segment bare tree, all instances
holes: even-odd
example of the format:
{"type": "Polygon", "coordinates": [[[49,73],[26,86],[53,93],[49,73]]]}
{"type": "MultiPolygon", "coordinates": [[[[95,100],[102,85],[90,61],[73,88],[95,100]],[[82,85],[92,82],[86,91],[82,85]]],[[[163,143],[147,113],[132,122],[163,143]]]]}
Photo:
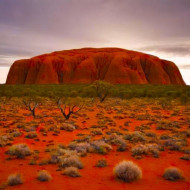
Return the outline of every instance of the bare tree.
{"type": "Polygon", "coordinates": [[[28,110],[30,111],[33,117],[35,117],[36,116],[35,111],[38,106],[39,106],[38,102],[37,102],[33,100],[25,101],[24,99],[23,102],[28,110]]]}
{"type": "Polygon", "coordinates": [[[60,97],[59,100],[57,102],[58,107],[60,110],[62,114],[65,118],[67,120],[69,119],[72,114],[76,113],[82,109],[84,105],[83,105],[80,107],[75,104],[73,105],[67,105],[65,100],[63,103],[60,97]]]}

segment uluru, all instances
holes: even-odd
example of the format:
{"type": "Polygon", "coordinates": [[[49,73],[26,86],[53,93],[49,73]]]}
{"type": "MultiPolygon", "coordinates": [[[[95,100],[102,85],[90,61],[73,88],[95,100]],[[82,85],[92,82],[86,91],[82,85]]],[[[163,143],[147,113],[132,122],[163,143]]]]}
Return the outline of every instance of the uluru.
{"type": "Polygon", "coordinates": [[[14,62],[9,71],[6,84],[75,84],[80,83],[89,84],[96,80],[103,80],[115,84],[165,84],[186,85],[177,66],[172,62],[160,59],[158,57],[134,51],[117,48],[83,48],[81,49],[77,49],[58,51],[51,53],[38,56],[28,59],[19,60],[14,62]]]}

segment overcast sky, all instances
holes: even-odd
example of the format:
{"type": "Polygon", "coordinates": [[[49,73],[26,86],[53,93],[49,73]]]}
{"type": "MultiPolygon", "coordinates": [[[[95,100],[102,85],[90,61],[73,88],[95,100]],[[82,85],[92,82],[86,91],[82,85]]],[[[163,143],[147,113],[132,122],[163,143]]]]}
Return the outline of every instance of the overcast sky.
{"type": "Polygon", "coordinates": [[[190,0],[0,0],[0,83],[4,83],[10,66],[16,59],[29,58],[41,54],[58,50],[87,47],[117,47],[145,52],[156,55],[162,58],[174,61],[180,69],[186,83],[190,84],[190,16],[190,0]]]}

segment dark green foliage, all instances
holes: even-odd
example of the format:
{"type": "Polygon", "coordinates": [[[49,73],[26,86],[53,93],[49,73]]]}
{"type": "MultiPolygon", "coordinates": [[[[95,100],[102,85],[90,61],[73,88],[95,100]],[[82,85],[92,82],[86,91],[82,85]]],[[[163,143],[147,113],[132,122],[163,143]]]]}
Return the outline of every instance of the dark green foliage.
{"type": "Polygon", "coordinates": [[[102,102],[111,94],[111,90],[113,87],[113,85],[107,82],[103,81],[95,81],[92,85],[92,87],[95,91],[97,97],[99,98],[100,102],[102,102]]]}
{"type": "Polygon", "coordinates": [[[189,96],[186,94],[181,94],[180,96],[180,100],[182,104],[186,104],[188,102],[189,96]]]}
{"type": "MultiPolygon", "coordinates": [[[[82,97],[92,97],[96,96],[96,93],[92,87],[92,84],[72,84],[56,85],[50,84],[52,85],[0,85],[0,97],[5,97],[9,98],[16,97],[23,97],[23,96],[35,98],[36,97],[46,97],[53,98],[56,100],[60,97],[73,97],[77,96],[82,97]]],[[[183,102],[184,98],[185,100],[190,97],[190,87],[188,86],[172,85],[131,85],[119,84],[117,85],[112,85],[115,87],[110,90],[110,92],[109,96],[112,97],[117,97],[127,99],[135,97],[149,97],[154,98],[163,97],[171,99],[171,98],[175,98],[179,97],[183,102]]]]}

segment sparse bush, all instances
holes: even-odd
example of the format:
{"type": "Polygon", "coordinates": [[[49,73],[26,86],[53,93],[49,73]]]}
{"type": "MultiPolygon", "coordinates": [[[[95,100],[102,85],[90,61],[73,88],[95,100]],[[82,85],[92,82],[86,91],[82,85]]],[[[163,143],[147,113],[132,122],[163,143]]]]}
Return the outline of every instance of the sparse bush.
{"type": "Polygon", "coordinates": [[[156,144],[149,144],[147,145],[148,151],[148,152],[152,154],[155,158],[158,158],[159,156],[159,154],[162,149],[163,148],[156,144]]]}
{"type": "Polygon", "coordinates": [[[132,139],[133,135],[129,133],[125,135],[124,138],[125,140],[129,140],[130,141],[132,139]]]}
{"type": "Polygon", "coordinates": [[[95,152],[101,154],[107,154],[108,151],[112,150],[112,146],[108,144],[101,140],[98,140],[94,141],[90,143],[90,147],[88,149],[89,152],[95,152]]]}
{"type": "Polygon", "coordinates": [[[131,153],[132,151],[132,156],[139,156],[144,154],[144,155],[148,154],[148,148],[144,145],[140,144],[132,148],[131,153]]]}
{"type": "Polygon", "coordinates": [[[70,131],[71,132],[75,130],[76,128],[73,124],[69,123],[63,123],[61,127],[59,128],[62,130],[70,131]]]}
{"type": "Polygon", "coordinates": [[[73,150],[75,150],[79,153],[84,154],[82,155],[86,154],[90,146],[90,144],[88,143],[83,142],[81,143],[77,143],[71,142],[73,143],[70,143],[68,147],[73,150]]]}
{"type": "Polygon", "coordinates": [[[43,166],[41,165],[47,165],[49,162],[49,160],[43,159],[45,160],[41,160],[39,163],[39,165],[43,166]]]}
{"type": "Polygon", "coordinates": [[[132,151],[132,156],[136,157],[136,155],[138,159],[138,156],[151,154],[155,157],[158,158],[159,156],[160,147],[156,144],[146,144],[148,145],[139,144],[132,148],[131,153],[132,151]]]}
{"type": "Polygon", "coordinates": [[[68,157],[64,157],[60,159],[59,165],[61,168],[72,167],[70,166],[75,167],[76,167],[80,169],[84,168],[83,167],[83,165],[78,156],[74,155],[72,155],[68,157]]]}
{"type": "Polygon", "coordinates": [[[24,137],[32,139],[37,137],[37,133],[35,132],[30,132],[24,137]]]}
{"type": "Polygon", "coordinates": [[[186,94],[181,94],[180,99],[181,104],[186,104],[188,102],[189,96],[186,94]]]}
{"type": "Polygon", "coordinates": [[[38,180],[43,182],[48,181],[50,181],[52,178],[48,171],[44,170],[42,170],[38,172],[37,177],[38,180]]]}
{"type": "Polygon", "coordinates": [[[161,140],[165,140],[170,139],[172,138],[167,134],[161,134],[160,137],[161,140]]]}
{"type": "Polygon", "coordinates": [[[7,154],[11,155],[12,156],[16,156],[18,158],[25,158],[23,157],[31,155],[31,151],[29,147],[25,144],[17,144],[12,146],[11,146],[8,151],[7,154]]]}
{"type": "Polygon", "coordinates": [[[22,135],[21,132],[17,131],[15,131],[11,134],[13,134],[13,137],[18,137],[22,135]]]}
{"type": "Polygon", "coordinates": [[[114,133],[110,135],[109,136],[106,142],[109,142],[110,144],[119,145],[125,143],[125,140],[122,138],[123,137],[114,133]]]}
{"type": "Polygon", "coordinates": [[[17,173],[15,174],[13,174],[9,175],[7,181],[8,185],[12,186],[22,184],[23,182],[21,175],[22,174],[17,173]]]}
{"type": "Polygon", "coordinates": [[[167,180],[169,180],[174,181],[179,180],[184,178],[181,170],[175,167],[169,167],[171,168],[167,168],[164,172],[163,177],[167,180]]]}
{"type": "Polygon", "coordinates": [[[138,131],[135,131],[132,135],[132,139],[129,139],[133,142],[145,142],[146,141],[145,137],[143,133],[138,131]]]}
{"type": "Polygon", "coordinates": [[[75,156],[77,153],[76,151],[64,149],[64,147],[58,147],[57,149],[53,149],[53,153],[52,151],[51,154],[50,158],[48,162],[51,164],[56,164],[62,162],[64,158],[69,157],[73,155],[75,156]]]}
{"type": "Polygon", "coordinates": [[[190,161],[190,154],[185,154],[181,157],[180,158],[180,159],[190,161]]]}
{"type": "Polygon", "coordinates": [[[119,152],[123,152],[126,151],[127,147],[126,142],[124,140],[117,148],[118,153],[119,152]]]}
{"type": "Polygon", "coordinates": [[[106,143],[107,142],[114,145],[118,145],[117,150],[117,151],[122,152],[126,150],[127,146],[126,142],[121,135],[113,134],[109,135],[110,136],[106,139],[106,143]]]}
{"type": "Polygon", "coordinates": [[[121,162],[115,166],[115,167],[113,171],[116,178],[121,180],[125,182],[130,182],[140,179],[142,176],[142,172],[140,168],[134,163],[131,161],[123,161],[121,162]]]}
{"type": "Polygon", "coordinates": [[[96,135],[102,135],[102,133],[103,135],[102,130],[93,130],[92,129],[91,134],[95,136],[96,135]]]}
{"type": "Polygon", "coordinates": [[[160,102],[160,104],[163,110],[170,109],[171,107],[171,100],[163,98],[162,98],[160,102]]]}
{"type": "Polygon", "coordinates": [[[164,142],[164,146],[168,147],[168,149],[173,150],[179,151],[181,148],[181,143],[178,141],[174,139],[169,139],[164,142]]]}
{"type": "Polygon", "coordinates": [[[32,159],[31,159],[29,163],[29,165],[36,165],[37,164],[36,160],[32,159]]]}
{"type": "Polygon", "coordinates": [[[100,168],[105,167],[107,166],[107,162],[106,159],[100,159],[102,160],[98,160],[97,164],[96,162],[96,167],[102,167],[100,168]]]}
{"type": "Polygon", "coordinates": [[[9,135],[3,135],[1,136],[0,137],[0,147],[3,147],[9,144],[11,139],[9,135]]]}
{"type": "Polygon", "coordinates": [[[156,129],[159,130],[169,130],[171,127],[169,121],[160,121],[157,125],[156,129]]]}
{"type": "Polygon", "coordinates": [[[147,132],[146,135],[147,137],[151,137],[155,138],[156,136],[156,134],[152,132],[147,132]]]}
{"type": "Polygon", "coordinates": [[[80,173],[78,169],[79,168],[74,167],[70,166],[72,167],[66,167],[63,172],[63,175],[66,175],[72,177],[81,177],[80,173]]]}

